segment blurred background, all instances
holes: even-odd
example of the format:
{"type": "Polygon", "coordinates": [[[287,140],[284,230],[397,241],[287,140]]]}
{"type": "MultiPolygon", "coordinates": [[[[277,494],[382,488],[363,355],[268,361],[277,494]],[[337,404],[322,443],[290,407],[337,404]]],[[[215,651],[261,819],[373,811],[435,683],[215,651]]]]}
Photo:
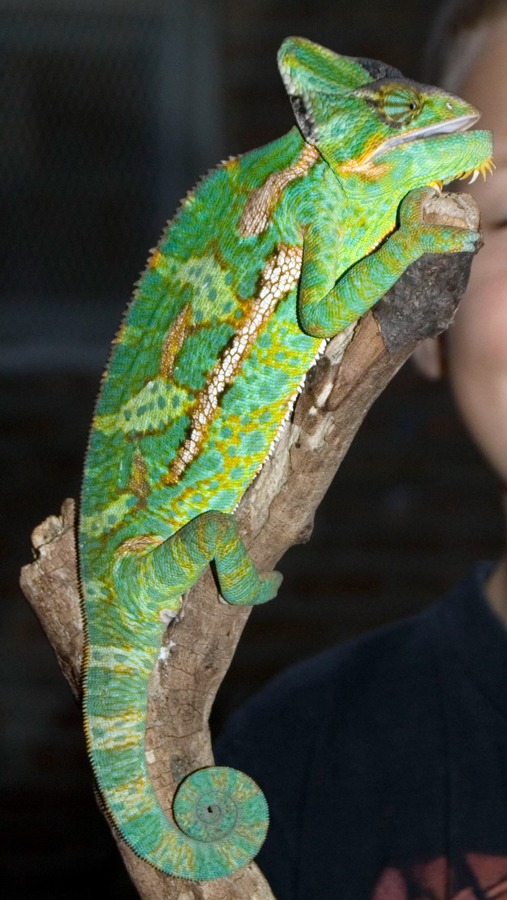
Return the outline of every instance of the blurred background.
{"type": "MultiPolygon", "coordinates": [[[[30,531],[42,518],[58,511],[65,496],[78,497],[83,456],[97,388],[110,343],[131,290],[166,221],[193,182],[220,159],[265,143],[292,127],[291,111],[276,68],[276,50],[285,35],[302,34],[342,53],[384,59],[415,79],[421,74],[421,55],[436,0],[354,0],[127,0],[0,0],[0,192],[2,240],[0,246],[0,611],[0,883],[3,897],[48,900],[86,897],[98,886],[112,898],[134,896],[93,798],[79,714],[48,645],[18,586],[19,567],[31,560],[30,531]]],[[[502,521],[494,481],[463,432],[444,385],[424,382],[408,363],[369,414],[317,516],[312,541],[288,554],[280,565],[286,578],[278,600],[253,612],[212,717],[215,732],[232,709],[280,669],[331,644],[424,608],[467,572],[471,560],[495,557],[501,545],[502,521]]]]}

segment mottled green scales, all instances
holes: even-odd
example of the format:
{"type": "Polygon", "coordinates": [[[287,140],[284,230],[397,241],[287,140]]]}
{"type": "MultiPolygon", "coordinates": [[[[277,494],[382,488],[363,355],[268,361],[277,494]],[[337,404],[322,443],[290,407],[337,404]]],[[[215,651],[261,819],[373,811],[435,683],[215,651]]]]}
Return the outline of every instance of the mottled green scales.
{"type": "Polygon", "coordinates": [[[175,796],[173,822],[162,810],[147,772],[144,738],[149,677],[158,658],[164,628],[180,608],[181,597],[212,559],[222,596],[232,604],[259,604],[275,596],[281,579],[278,573],[259,575],[240,541],[232,512],[269,453],[307,371],[326,341],[369,309],[411,263],[425,252],[470,250],[476,246],[477,233],[421,224],[423,198],[440,184],[473,170],[487,171],[492,144],[488,132],[464,131],[477,120],[477,112],[458,98],[404,79],[399,72],[379,62],[341,57],[303,39],[285,40],[279,54],[280,71],[293,105],[297,127],[272,144],[220,165],[188,195],[151,257],[117,337],[97,405],[86,463],[81,509],[79,547],[87,641],[84,678],[85,727],[91,760],[103,800],[120,833],[139,855],[163,871],[186,879],[205,880],[228,875],[256,855],[267,830],[268,812],[263,794],[245,774],[217,766],[188,775],[175,796]]]}

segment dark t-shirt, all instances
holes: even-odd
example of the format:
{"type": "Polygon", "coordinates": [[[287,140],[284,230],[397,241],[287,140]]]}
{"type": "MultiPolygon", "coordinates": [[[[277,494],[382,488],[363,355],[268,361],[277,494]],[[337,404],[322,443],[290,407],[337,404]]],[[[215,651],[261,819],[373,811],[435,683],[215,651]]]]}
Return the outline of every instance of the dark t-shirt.
{"type": "Polygon", "coordinates": [[[215,748],[217,762],[242,769],[257,781],[267,796],[272,818],[268,838],[257,860],[279,900],[375,900],[507,898],[507,632],[485,601],[482,584],[491,567],[482,563],[443,600],[423,613],[330,650],[283,673],[232,717],[215,748]]]}

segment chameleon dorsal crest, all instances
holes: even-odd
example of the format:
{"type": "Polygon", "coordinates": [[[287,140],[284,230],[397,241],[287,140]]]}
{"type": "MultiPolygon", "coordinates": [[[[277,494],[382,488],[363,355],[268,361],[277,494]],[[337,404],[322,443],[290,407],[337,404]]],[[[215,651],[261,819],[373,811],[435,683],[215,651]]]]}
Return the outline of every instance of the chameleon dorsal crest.
{"type": "Polygon", "coordinates": [[[435,185],[474,170],[486,173],[491,165],[491,137],[488,132],[465,130],[477,119],[477,111],[451,94],[403,79],[399,72],[379,62],[342,57],[301,38],[290,38],[280,47],[279,67],[295,111],[297,126],[272,143],[218,166],[188,194],[151,256],[115,340],[92,423],[80,508],[79,553],[86,645],[83,677],[85,730],[90,758],[109,818],[137,854],[164,873],[197,882],[225,877],[254,858],[267,834],[268,808],[262,792],[247,775],[230,768],[212,767],[189,773],[175,792],[172,817],[161,806],[147,767],[145,744],[148,687],[166,626],[174,627],[171,653],[180,654],[176,622],[184,596],[211,561],[222,597],[231,604],[252,605],[273,599],[282,580],[278,572],[258,573],[241,539],[233,512],[278,439],[307,373],[329,339],[362,316],[422,253],[471,251],[479,240],[476,232],[421,224],[421,206],[435,185]]]}

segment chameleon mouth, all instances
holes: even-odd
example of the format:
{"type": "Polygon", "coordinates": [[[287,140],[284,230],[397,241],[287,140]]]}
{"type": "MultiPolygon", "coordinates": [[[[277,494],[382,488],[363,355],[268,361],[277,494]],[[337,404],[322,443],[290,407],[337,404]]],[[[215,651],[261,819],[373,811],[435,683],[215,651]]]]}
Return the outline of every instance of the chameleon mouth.
{"type": "MultiPolygon", "coordinates": [[[[430,138],[436,140],[445,140],[446,137],[455,133],[463,133],[472,127],[480,118],[480,114],[475,111],[468,114],[456,117],[445,122],[441,122],[415,129],[407,133],[395,135],[383,142],[375,148],[366,152],[358,159],[347,161],[339,169],[346,174],[350,172],[368,172],[372,175],[379,164],[381,165],[380,159],[390,152],[400,147],[430,138]]],[[[431,184],[438,188],[452,180],[466,178],[471,176],[471,182],[475,181],[480,173],[484,178],[495,169],[490,152],[486,159],[478,166],[453,175],[442,182],[435,181],[431,184]]]]}
{"type": "Polygon", "coordinates": [[[480,117],[479,113],[474,113],[454,118],[448,121],[435,124],[419,128],[405,134],[392,137],[386,141],[372,153],[369,160],[373,160],[377,156],[406,143],[411,143],[414,141],[442,135],[446,135],[458,132],[464,132],[477,122],[480,117]]]}
{"type": "MultiPolygon", "coordinates": [[[[369,161],[382,154],[397,147],[420,140],[448,135],[453,133],[466,131],[474,125],[480,117],[480,113],[473,113],[458,117],[448,121],[420,128],[406,134],[395,136],[387,141],[371,154],[369,161]]],[[[469,179],[469,184],[474,183],[480,174],[485,179],[495,168],[492,157],[490,156],[478,166],[455,175],[452,180],[469,179]]],[[[441,181],[432,181],[431,186],[441,190],[445,182],[441,181]]]]}

